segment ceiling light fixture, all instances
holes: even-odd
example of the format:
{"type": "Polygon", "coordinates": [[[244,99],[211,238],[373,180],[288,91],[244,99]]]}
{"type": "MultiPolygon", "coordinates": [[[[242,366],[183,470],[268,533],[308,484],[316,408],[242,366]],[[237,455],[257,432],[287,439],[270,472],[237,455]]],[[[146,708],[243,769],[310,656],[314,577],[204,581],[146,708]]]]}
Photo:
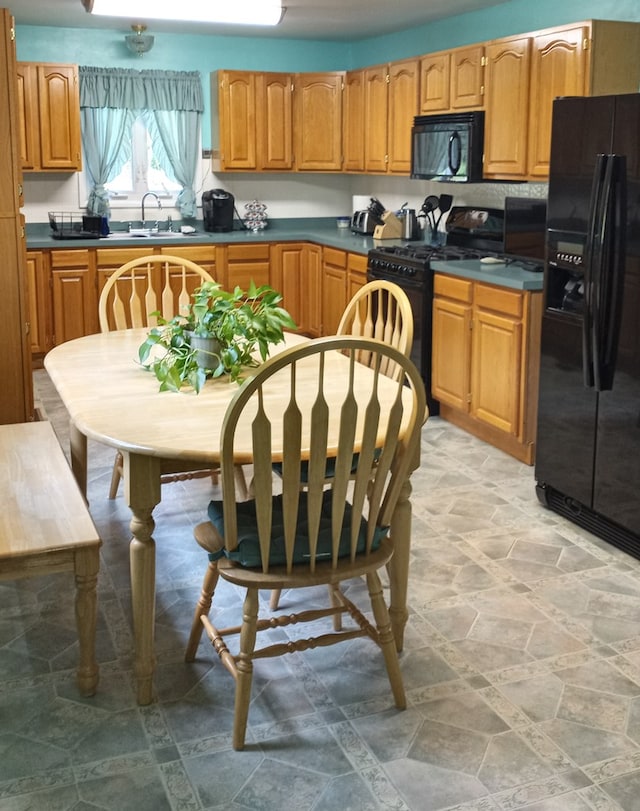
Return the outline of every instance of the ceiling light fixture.
{"type": "Polygon", "coordinates": [[[145,25],[139,23],[131,26],[131,29],[136,33],[125,35],[125,42],[127,47],[131,52],[140,56],[152,49],[154,42],[154,37],[144,33],[147,30],[145,25]]]}
{"type": "Polygon", "coordinates": [[[97,15],[162,20],[255,25],[277,25],[282,19],[285,10],[281,0],[210,0],[206,3],[201,0],[136,0],[81,0],[86,11],[97,15]]]}

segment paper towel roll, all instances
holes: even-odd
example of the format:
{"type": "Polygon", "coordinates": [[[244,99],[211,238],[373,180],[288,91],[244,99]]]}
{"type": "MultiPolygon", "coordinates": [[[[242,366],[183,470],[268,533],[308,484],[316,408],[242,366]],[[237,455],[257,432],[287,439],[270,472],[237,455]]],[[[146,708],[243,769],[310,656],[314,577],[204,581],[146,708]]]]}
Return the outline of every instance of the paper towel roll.
{"type": "Polygon", "coordinates": [[[368,209],[371,201],[371,195],[353,195],[352,200],[353,212],[368,209]]]}

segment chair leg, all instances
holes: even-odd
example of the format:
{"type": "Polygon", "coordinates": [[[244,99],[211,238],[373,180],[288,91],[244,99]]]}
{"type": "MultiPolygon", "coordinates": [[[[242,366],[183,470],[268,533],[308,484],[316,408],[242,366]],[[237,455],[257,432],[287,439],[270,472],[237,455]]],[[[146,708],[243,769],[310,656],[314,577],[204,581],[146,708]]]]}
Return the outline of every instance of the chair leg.
{"type": "MultiPolygon", "coordinates": [[[[344,604],[339,599],[334,592],[339,591],[339,585],[328,585],[330,603],[333,608],[340,607],[344,604]]],[[[342,613],[333,615],[333,628],[336,633],[342,630],[342,613]]]]}
{"type": "Polygon", "coordinates": [[[278,609],[281,593],[281,589],[272,589],[270,596],[270,610],[274,611],[278,609]]]}
{"type": "Polygon", "coordinates": [[[123,459],[121,452],[117,452],[113,468],[109,494],[109,499],[112,500],[116,498],[119,484],[122,477],[123,459]]]}
{"type": "Polygon", "coordinates": [[[382,584],[377,572],[369,572],[366,576],[368,589],[375,621],[378,633],[378,643],[382,651],[396,707],[400,709],[406,709],[406,697],[389,613],[383,594],[382,584]]]}
{"type": "Polygon", "coordinates": [[[248,500],[249,494],[246,479],[242,465],[234,465],[234,476],[236,491],[239,500],[244,501],[248,500]]]}
{"type": "Polygon", "coordinates": [[[258,590],[254,588],[248,588],[243,607],[243,623],[240,635],[239,652],[236,658],[237,667],[233,736],[232,746],[236,751],[244,748],[247,721],[251,697],[251,692],[253,668],[253,661],[252,657],[255,646],[258,614],[258,590]]]}
{"type": "Polygon", "coordinates": [[[194,613],[191,631],[185,653],[185,661],[190,662],[194,661],[203,630],[203,626],[201,620],[201,616],[208,616],[219,575],[217,563],[212,561],[208,565],[205,575],[200,597],[194,613]]]}

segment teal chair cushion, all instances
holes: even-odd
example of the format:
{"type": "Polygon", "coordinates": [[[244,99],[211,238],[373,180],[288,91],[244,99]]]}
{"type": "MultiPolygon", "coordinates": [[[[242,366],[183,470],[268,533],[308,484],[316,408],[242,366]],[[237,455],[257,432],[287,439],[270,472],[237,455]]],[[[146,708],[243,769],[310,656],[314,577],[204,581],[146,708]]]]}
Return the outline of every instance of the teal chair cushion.
{"type": "MultiPolygon", "coordinates": [[[[256,524],[255,501],[237,502],[238,544],[236,551],[229,552],[225,549],[209,555],[211,560],[216,560],[223,555],[243,566],[250,568],[262,566],[256,524]]],[[[284,565],[286,561],[285,554],[282,497],[276,495],[273,499],[273,509],[270,565],[284,565]]],[[[293,563],[309,562],[309,555],[307,504],[307,492],[302,492],[300,496],[297,531],[294,547],[293,563]]],[[[331,502],[332,492],[329,490],[324,493],[319,534],[317,559],[331,559],[331,502]]],[[[339,557],[347,557],[350,553],[351,506],[347,503],[345,511],[339,546],[339,557]]],[[[224,538],[224,521],[222,501],[211,501],[208,508],[208,517],[220,535],[224,538]]],[[[366,523],[362,518],[357,546],[357,553],[364,553],[366,541],[366,523]]],[[[375,531],[372,546],[374,550],[378,548],[382,540],[388,533],[388,528],[377,527],[375,531]]]]}
{"type": "MultiPolygon", "coordinates": [[[[335,475],[335,470],[336,458],[328,458],[326,461],[325,474],[325,479],[332,479],[335,475]]],[[[302,460],[300,471],[300,480],[302,484],[308,484],[308,462],[302,460]]],[[[355,473],[359,462],[359,454],[355,453],[352,458],[351,473],[355,473]]],[[[283,469],[283,464],[279,462],[272,465],[274,471],[278,476],[282,477],[283,469]]],[[[382,452],[382,449],[376,449],[374,452],[374,459],[378,460],[382,452]]]]}

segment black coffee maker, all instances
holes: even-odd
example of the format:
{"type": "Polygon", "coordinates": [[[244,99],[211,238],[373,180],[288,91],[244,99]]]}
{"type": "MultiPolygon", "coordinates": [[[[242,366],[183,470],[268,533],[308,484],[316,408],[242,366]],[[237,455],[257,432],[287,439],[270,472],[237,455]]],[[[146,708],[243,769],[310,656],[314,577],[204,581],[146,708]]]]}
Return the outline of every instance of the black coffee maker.
{"type": "Polygon", "coordinates": [[[235,204],[233,194],[222,189],[213,189],[203,193],[202,200],[204,229],[208,232],[228,232],[233,230],[233,220],[235,204]]]}

